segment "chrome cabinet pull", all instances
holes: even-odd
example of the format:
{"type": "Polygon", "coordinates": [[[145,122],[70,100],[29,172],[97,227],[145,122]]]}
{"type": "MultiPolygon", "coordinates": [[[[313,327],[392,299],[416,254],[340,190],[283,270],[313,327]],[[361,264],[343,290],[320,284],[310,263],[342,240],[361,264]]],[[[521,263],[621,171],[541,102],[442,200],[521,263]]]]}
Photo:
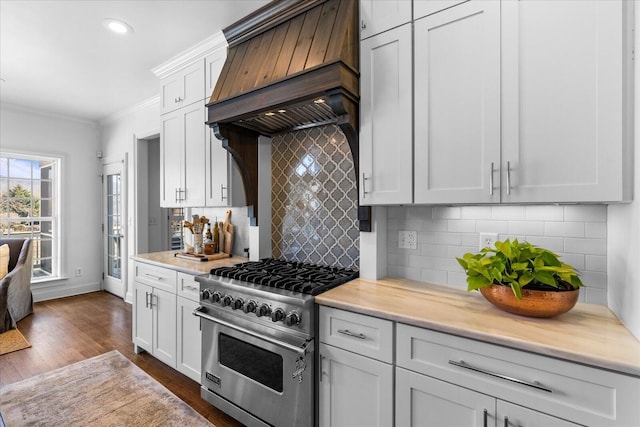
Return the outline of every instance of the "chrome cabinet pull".
{"type": "Polygon", "coordinates": [[[483,414],[483,427],[487,427],[488,415],[488,410],[486,409],[484,409],[483,414]]]}
{"type": "Polygon", "coordinates": [[[364,20],[361,20],[361,29],[366,29],[366,22],[365,24],[364,20]]]}
{"type": "Polygon", "coordinates": [[[362,174],[362,185],[363,195],[363,199],[366,198],[366,194],[368,194],[370,193],[366,191],[366,181],[370,179],[371,178],[366,178],[366,176],[364,172],[362,174]]]}
{"type": "Polygon", "coordinates": [[[449,364],[480,373],[491,376],[501,379],[547,392],[552,393],[553,391],[552,389],[545,386],[536,381],[532,382],[527,381],[494,372],[480,368],[472,366],[461,360],[459,361],[449,360],[449,364]]]}
{"type": "Polygon", "coordinates": [[[511,188],[510,181],[510,171],[511,173],[510,166],[510,161],[507,161],[507,167],[506,188],[507,195],[510,195],[510,186],[511,188]]]}
{"type": "Polygon", "coordinates": [[[164,278],[157,276],[156,276],[146,273],[144,273],[144,276],[154,279],[158,281],[164,280],[162,279],[164,278]]]}
{"type": "Polygon", "coordinates": [[[352,332],[347,329],[340,330],[340,328],[337,332],[342,334],[360,339],[366,339],[366,337],[364,334],[360,333],[356,333],[352,332]]]}
{"type": "Polygon", "coordinates": [[[156,307],[158,307],[158,295],[154,294],[150,294],[150,299],[151,303],[150,304],[153,309],[154,305],[156,307]],[[154,302],[154,296],[155,298],[155,305],[154,302]]]}
{"type": "Polygon", "coordinates": [[[227,188],[222,184],[220,184],[221,192],[221,201],[223,201],[228,198],[228,196],[224,196],[224,190],[227,188]]]}
{"type": "Polygon", "coordinates": [[[185,285],[184,288],[185,289],[192,291],[198,291],[198,289],[196,287],[185,285]]]}
{"type": "Polygon", "coordinates": [[[145,292],[145,308],[149,308],[149,293],[147,292],[145,292]]]}
{"type": "Polygon", "coordinates": [[[494,169],[494,162],[491,162],[490,170],[489,183],[490,191],[489,189],[489,193],[492,197],[494,193],[494,183],[493,179],[494,169]]]}
{"type": "Polygon", "coordinates": [[[324,362],[323,364],[324,360],[325,357],[322,355],[320,355],[320,364],[319,368],[320,372],[319,378],[319,382],[322,382],[322,379],[323,377],[326,373],[323,368],[324,362]]]}

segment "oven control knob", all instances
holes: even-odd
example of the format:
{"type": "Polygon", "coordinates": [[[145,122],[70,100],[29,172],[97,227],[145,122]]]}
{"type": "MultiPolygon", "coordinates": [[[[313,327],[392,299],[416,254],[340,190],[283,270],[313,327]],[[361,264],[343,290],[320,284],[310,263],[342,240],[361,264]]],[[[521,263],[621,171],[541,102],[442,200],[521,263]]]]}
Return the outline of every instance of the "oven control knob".
{"type": "Polygon", "coordinates": [[[231,295],[225,295],[222,300],[222,306],[229,306],[233,303],[234,299],[231,295]]]}
{"type": "Polygon", "coordinates": [[[284,323],[288,326],[298,325],[300,322],[300,317],[298,313],[294,311],[288,313],[284,321],[284,323]]]}
{"type": "Polygon", "coordinates": [[[247,304],[242,307],[243,311],[246,313],[251,313],[255,312],[257,307],[257,303],[255,301],[251,300],[247,302],[247,304]]]}
{"type": "Polygon", "coordinates": [[[215,303],[217,303],[219,300],[220,302],[221,297],[220,293],[218,291],[214,291],[210,296],[210,300],[215,303]]]}
{"type": "Polygon", "coordinates": [[[236,298],[231,306],[233,310],[243,309],[244,301],[242,298],[236,298]]]}
{"type": "Polygon", "coordinates": [[[206,289],[201,292],[201,298],[202,300],[206,300],[210,299],[211,295],[211,291],[210,289],[206,289]]]}
{"type": "Polygon", "coordinates": [[[271,319],[274,323],[275,322],[281,321],[285,319],[286,315],[283,309],[279,308],[276,308],[271,314],[271,319]]]}
{"type": "Polygon", "coordinates": [[[257,313],[256,313],[258,317],[267,316],[269,316],[271,313],[271,309],[269,305],[265,303],[263,303],[258,310],[257,313]]]}

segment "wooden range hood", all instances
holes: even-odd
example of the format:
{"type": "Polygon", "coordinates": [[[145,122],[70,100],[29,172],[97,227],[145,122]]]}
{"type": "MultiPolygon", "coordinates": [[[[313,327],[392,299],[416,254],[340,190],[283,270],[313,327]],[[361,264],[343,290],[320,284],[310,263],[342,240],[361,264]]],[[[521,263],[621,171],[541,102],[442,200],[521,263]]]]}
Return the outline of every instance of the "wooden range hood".
{"type": "MultiPolygon", "coordinates": [[[[352,0],[275,0],[222,31],[229,45],[227,58],[207,107],[208,111],[208,124],[237,163],[242,176],[251,225],[257,225],[258,177],[258,136],[263,135],[270,136],[289,131],[333,123],[339,126],[347,138],[354,162],[356,183],[359,175],[359,123],[359,43],[357,2],[352,0]]],[[[358,216],[361,230],[370,231],[370,207],[359,207],[358,216]]]]}

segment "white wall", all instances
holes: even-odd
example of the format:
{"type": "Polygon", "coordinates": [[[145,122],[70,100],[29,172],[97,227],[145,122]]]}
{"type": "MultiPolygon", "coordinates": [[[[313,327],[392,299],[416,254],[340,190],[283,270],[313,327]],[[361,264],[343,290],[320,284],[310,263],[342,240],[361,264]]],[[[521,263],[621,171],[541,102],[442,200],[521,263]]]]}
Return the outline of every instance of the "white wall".
{"type": "MultiPolygon", "coordinates": [[[[128,260],[128,272],[133,272],[133,262],[128,258],[132,255],[136,254],[135,237],[136,209],[136,195],[137,171],[135,167],[137,163],[136,143],[137,139],[143,139],[159,133],[160,129],[160,106],[159,97],[155,97],[137,105],[132,108],[109,117],[100,123],[100,144],[104,158],[123,158],[126,153],[128,158],[127,171],[127,192],[126,247],[127,251],[125,255],[128,260]]],[[[133,283],[133,274],[126,274],[127,282],[125,286],[126,301],[131,302],[131,291],[133,283]]]]}
{"type": "Polygon", "coordinates": [[[102,191],[100,178],[101,168],[96,152],[99,146],[98,129],[96,124],[59,116],[47,115],[4,105],[0,108],[0,148],[7,151],[63,157],[61,186],[62,208],[61,235],[62,239],[61,258],[61,272],[65,279],[32,285],[34,299],[38,301],[90,292],[101,289],[102,257],[102,235],[100,226],[101,222],[102,191]],[[82,277],[75,277],[76,267],[82,267],[84,273],[82,277]]]}
{"type": "MultiPolygon", "coordinates": [[[[608,292],[609,306],[612,310],[635,336],[640,340],[640,147],[638,143],[640,136],[640,68],[636,61],[635,78],[634,163],[634,200],[631,204],[617,205],[610,205],[608,211],[608,255],[609,287],[608,292]]],[[[635,47],[640,46],[640,31],[636,30],[640,22],[640,3],[635,3],[635,14],[636,29],[635,34],[635,47]]]]}

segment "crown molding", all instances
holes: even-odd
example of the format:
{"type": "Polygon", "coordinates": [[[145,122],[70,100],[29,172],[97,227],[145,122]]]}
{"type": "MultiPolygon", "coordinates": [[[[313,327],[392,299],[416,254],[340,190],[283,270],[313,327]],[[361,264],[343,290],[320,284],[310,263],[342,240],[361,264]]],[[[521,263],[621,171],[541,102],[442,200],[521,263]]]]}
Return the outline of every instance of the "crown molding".
{"type": "Polygon", "coordinates": [[[149,109],[150,108],[160,107],[160,96],[156,95],[152,97],[124,109],[111,114],[100,120],[99,123],[100,126],[104,126],[126,116],[149,109]]]}
{"type": "Polygon", "coordinates": [[[177,55],[160,65],[150,70],[159,78],[163,78],[185,67],[190,65],[196,61],[202,59],[208,55],[222,49],[226,49],[228,44],[223,32],[219,32],[195,45],[183,52],[177,55]]]}
{"type": "Polygon", "coordinates": [[[24,113],[31,114],[36,114],[45,117],[79,123],[94,126],[98,126],[98,120],[93,120],[81,118],[75,116],[63,114],[51,111],[37,109],[30,106],[27,106],[16,104],[2,102],[0,104],[0,108],[7,110],[24,113]]]}

